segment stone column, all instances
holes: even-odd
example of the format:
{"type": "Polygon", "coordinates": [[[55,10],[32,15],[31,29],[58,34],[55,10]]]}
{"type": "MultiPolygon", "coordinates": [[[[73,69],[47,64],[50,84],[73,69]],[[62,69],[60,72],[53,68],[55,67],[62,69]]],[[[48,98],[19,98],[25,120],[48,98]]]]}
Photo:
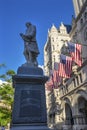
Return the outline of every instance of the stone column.
{"type": "Polygon", "coordinates": [[[75,12],[76,18],[79,13],[79,9],[78,2],[77,0],[73,0],[73,3],[75,12]]]}

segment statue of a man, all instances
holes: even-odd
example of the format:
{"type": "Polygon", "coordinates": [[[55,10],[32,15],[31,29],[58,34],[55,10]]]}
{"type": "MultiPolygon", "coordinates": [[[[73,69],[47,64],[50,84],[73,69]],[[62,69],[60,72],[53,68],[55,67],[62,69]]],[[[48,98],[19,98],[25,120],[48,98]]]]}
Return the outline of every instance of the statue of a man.
{"type": "Polygon", "coordinates": [[[26,24],[26,28],[27,26],[26,33],[25,34],[21,33],[20,34],[20,35],[24,41],[24,55],[27,61],[27,63],[31,63],[35,66],[39,65],[38,64],[37,61],[37,57],[39,53],[39,52],[36,39],[36,29],[35,25],[33,25],[29,22],[27,23],[26,24]]]}

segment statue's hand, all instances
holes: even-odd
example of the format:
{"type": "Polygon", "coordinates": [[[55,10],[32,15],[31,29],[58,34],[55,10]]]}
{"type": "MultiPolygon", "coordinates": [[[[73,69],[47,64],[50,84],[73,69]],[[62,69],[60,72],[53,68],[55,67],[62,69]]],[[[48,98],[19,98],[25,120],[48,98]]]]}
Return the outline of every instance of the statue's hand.
{"type": "Polygon", "coordinates": [[[20,35],[24,41],[30,42],[30,41],[32,37],[31,35],[27,35],[29,36],[22,34],[24,33],[20,33],[20,35]]]}
{"type": "Polygon", "coordinates": [[[24,41],[26,38],[26,36],[22,33],[20,33],[20,35],[24,41]]]}

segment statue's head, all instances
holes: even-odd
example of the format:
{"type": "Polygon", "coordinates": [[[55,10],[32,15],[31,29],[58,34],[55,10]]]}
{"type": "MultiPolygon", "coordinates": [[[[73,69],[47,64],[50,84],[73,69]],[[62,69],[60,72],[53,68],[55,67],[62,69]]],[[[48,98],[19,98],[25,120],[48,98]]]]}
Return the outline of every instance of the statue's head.
{"type": "Polygon", "coordinates": [[[31,22],[27,22],[26,25],[26,27],[29,27],[31,24],[31,22]]]}

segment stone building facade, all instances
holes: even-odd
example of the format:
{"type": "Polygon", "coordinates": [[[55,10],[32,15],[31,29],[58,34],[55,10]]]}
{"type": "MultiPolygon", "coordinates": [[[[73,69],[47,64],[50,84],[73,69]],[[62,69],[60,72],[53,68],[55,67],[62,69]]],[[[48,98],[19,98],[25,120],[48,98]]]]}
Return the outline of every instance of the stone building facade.
{"type": "Polygon", "coordinates": [[[48,38],[46,43],[44,47],[44,62],[45,74],[49,76],[50,69],[54,69],[54,62],[59,62],[59,56],[61,52],[62,54],[62,47],[64,52],[65,45],[63,44],[67,42],[67,41],[71,41],[76,42],[83,44],[82,47],[82,57],[83,63],[81,67],[74,65],[72,71],[71,78],[67,79],[63,79],[63,83],[60,85],[58,89],[54,89],[53,91],[46,91],[47,108],[48,118],[48,123],[49,127],[53,127],[58,130],[87,130],[87,0],[73,0],[73,3],[76,17],[72,19],[72,28],[69,27],[71,26],[66,26],[62,22],[58,30],[54,25],[53,25],[51,29],[48,32],[48,38]]]}
{"type": "Polygon", "coordinates": [[[60,60],[59,56],[60,57],[61,50],[64,45],[64,41],[68,41],[70,40],[69,33],[71,29],[71,26],[69,25],[64,25],[62,22],[60,26],[58,29],[57,29],[53,24],[51,28],[48,32],[48,36],[47,41],[44,47],[44,64],[45,74],[48,75],[49,75],[49,70],[55,69],[54,68],[54,62],[59,62],[60,60]]]}

